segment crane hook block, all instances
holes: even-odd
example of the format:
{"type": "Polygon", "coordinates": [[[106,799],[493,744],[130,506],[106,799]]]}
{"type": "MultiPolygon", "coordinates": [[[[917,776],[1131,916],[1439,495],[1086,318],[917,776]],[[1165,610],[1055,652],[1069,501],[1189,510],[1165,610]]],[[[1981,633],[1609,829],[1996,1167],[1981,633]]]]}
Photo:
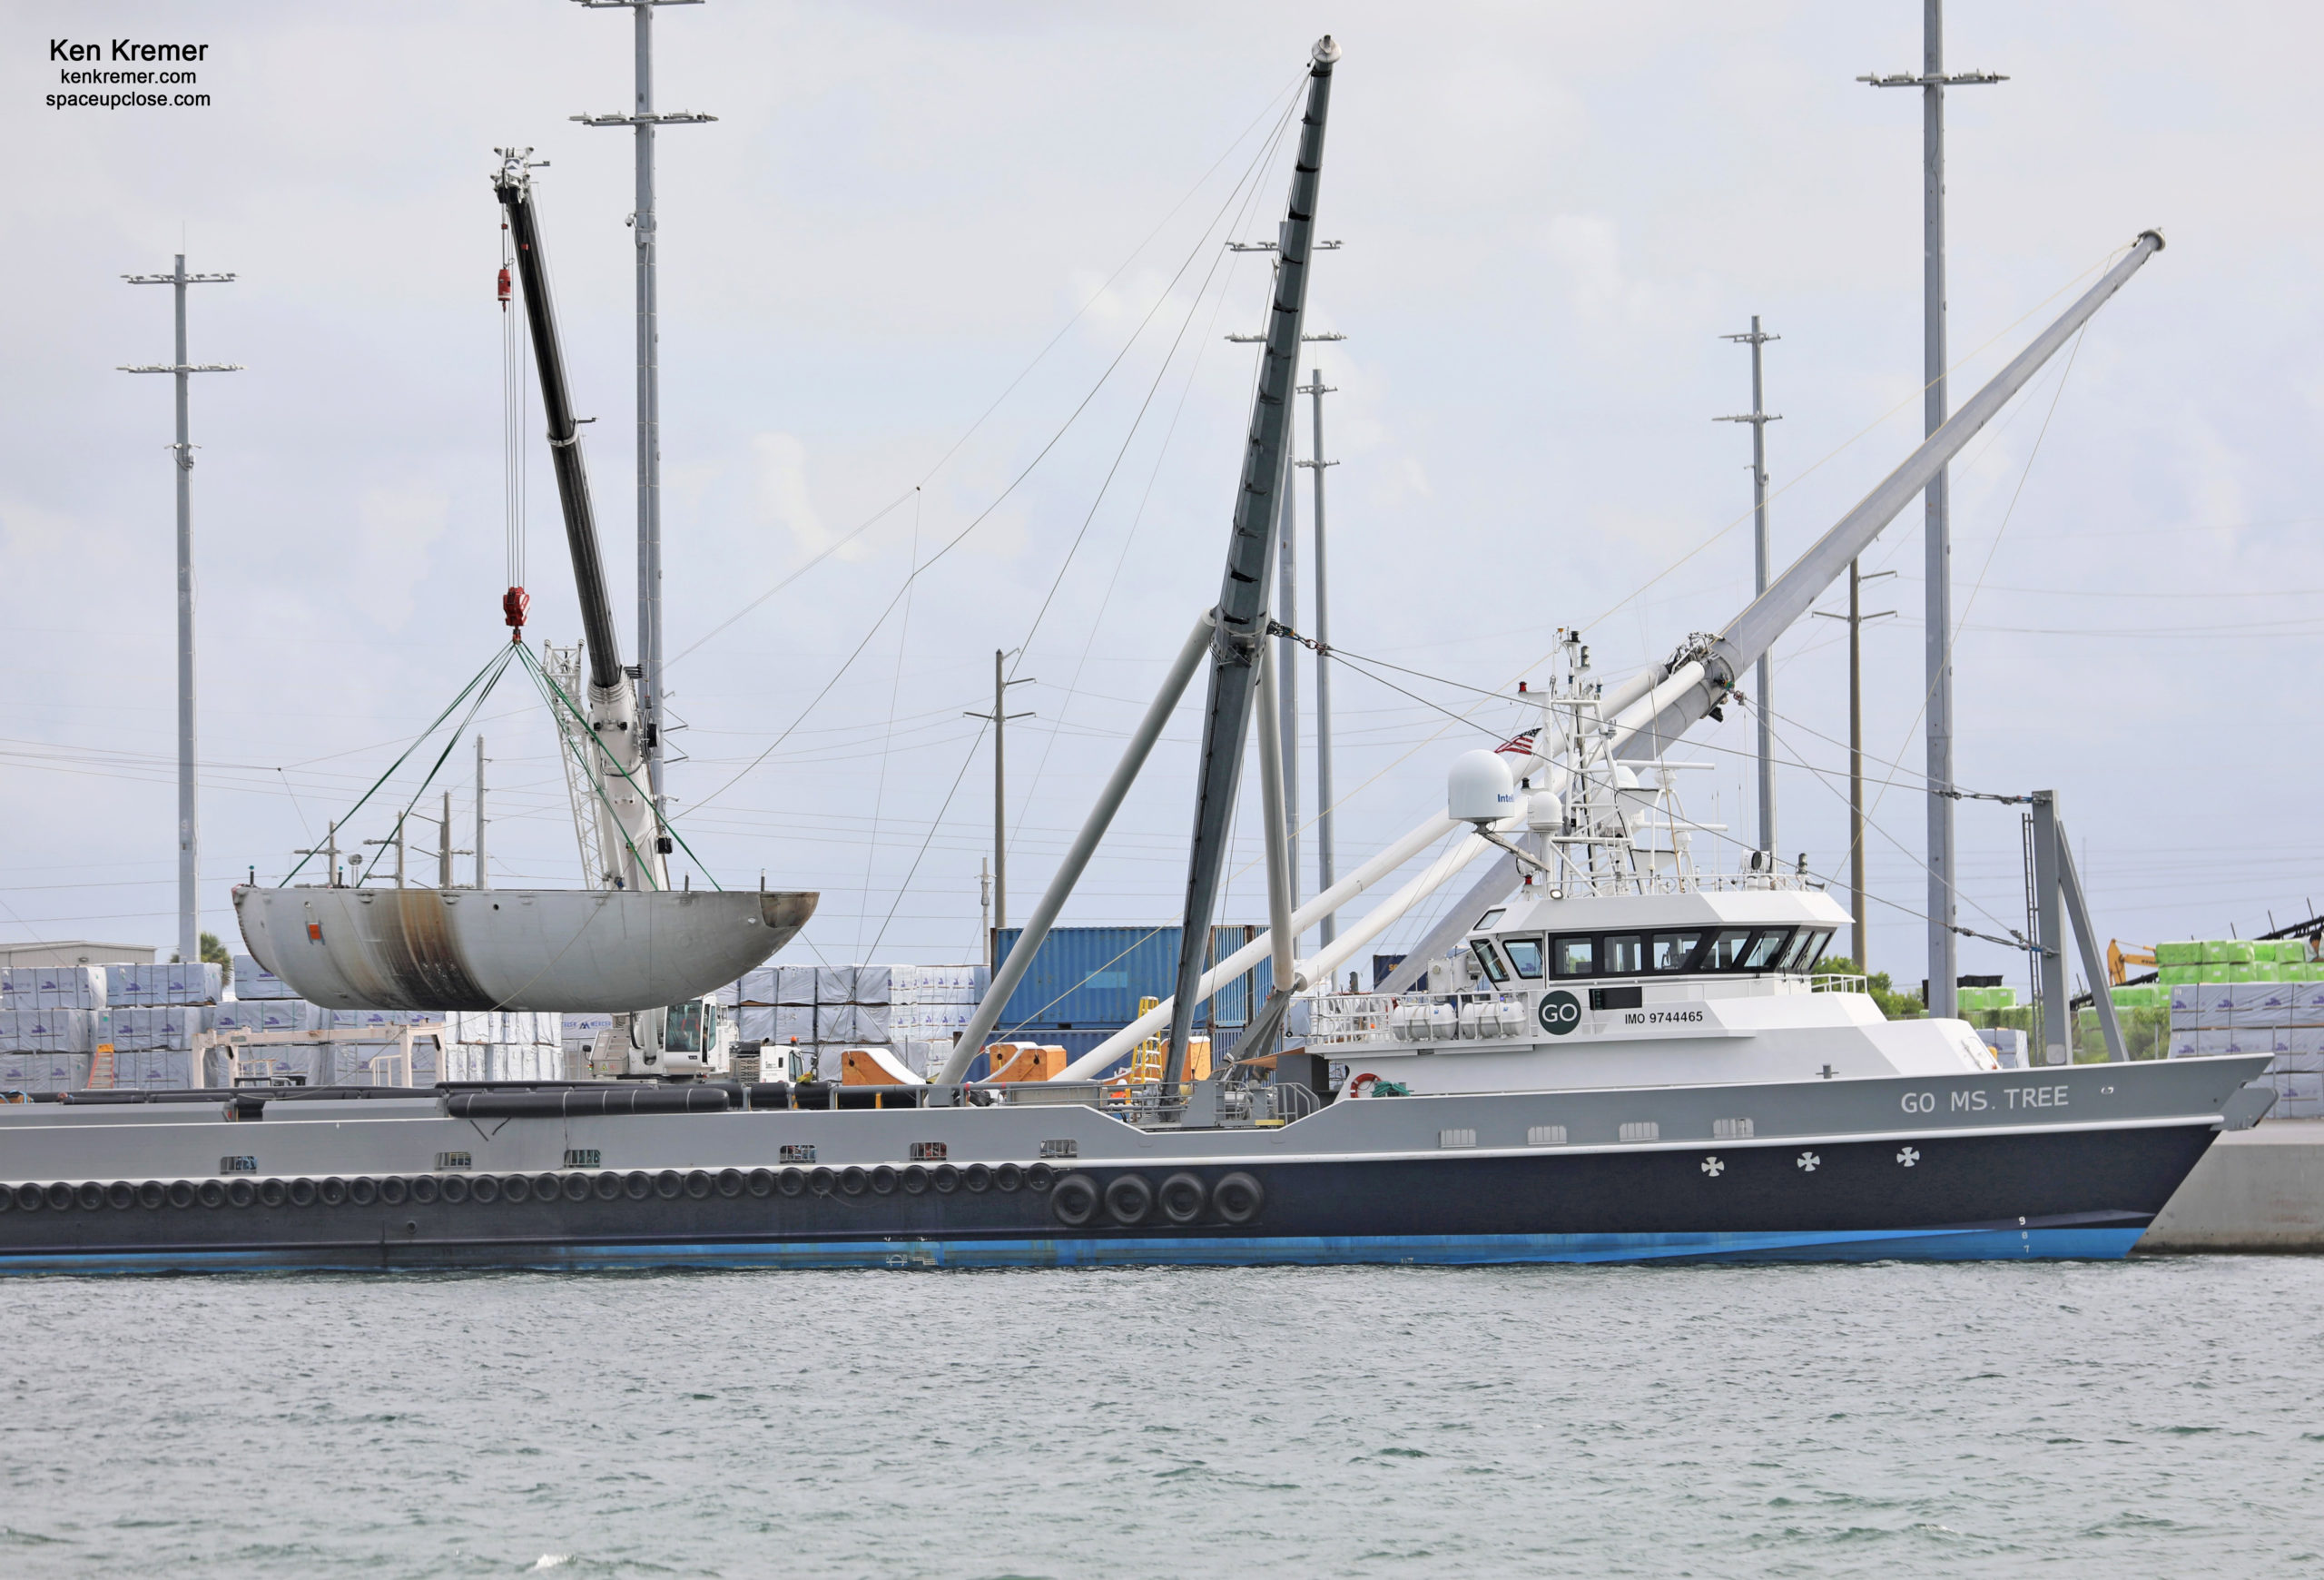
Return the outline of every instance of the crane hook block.
{"type": "Polygon", "coordinates": [[[512,285],[510,270],[505,266],[498,271],[497,284],[497,300],[505,307],[512,300],[512,285]]]}
{"type": "Polygon", "coordinates": [[[522,641],[522,632],[529,605],[529,594],[521,587],[512,587],[503,595],[502,607],[506,622],[512,631],[512,641],[522,641]]]}

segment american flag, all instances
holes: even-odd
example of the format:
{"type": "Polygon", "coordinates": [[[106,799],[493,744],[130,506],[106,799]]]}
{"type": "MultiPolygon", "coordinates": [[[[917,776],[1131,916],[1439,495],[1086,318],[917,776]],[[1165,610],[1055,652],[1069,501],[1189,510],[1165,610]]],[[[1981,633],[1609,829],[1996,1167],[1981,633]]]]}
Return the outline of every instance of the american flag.
{"type": "Polygon", "coordinates": [[[1532,755],[1539,731],[1538,726],[1510,738],[1495,748],[1496,754],[1511,754],[1527,757],[1532,755]]]}

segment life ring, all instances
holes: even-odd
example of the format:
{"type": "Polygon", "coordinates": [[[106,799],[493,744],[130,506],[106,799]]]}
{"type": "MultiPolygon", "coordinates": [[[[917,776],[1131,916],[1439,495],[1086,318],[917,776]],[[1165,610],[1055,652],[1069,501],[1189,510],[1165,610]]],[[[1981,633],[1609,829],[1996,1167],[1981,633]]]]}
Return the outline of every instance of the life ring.
{"type": "Polygon", "coordinates": [[[1238,1170],[1224,1176],[1212,1190],[1212,1203],[1219,1217],[1230,1224],[1239,1226],[1248,1223],[1256,1218],[1264,1204],[1265,1193],[1261,1183],[1251,1174],[1238,1170]]]}
{"type": "Polygon", "coordinates": [[[1368,1096],[1370,1086],[1380,1080],[1376,1073],[1366,1071],[1353,1078],[1346,1085],[1344,1095],[1351,1099],[1360,1099],[1368,1096]]]}

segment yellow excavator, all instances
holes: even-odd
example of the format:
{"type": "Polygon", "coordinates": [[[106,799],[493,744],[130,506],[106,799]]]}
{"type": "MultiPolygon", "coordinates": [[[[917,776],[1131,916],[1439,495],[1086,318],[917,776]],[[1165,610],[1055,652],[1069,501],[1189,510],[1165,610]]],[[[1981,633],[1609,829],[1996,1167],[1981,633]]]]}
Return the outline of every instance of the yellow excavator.
{"type": "Polygon", "coordinates": [[[2125,950],[2119,941],[2110,941],[2106,954],[2110,983],[2119,987],[2126,983],[2130,965],[2142,965],[2151,968],[2157,967],[2157,959],[2152,949],[2142,950],[2135,948],[2125,950]]]}

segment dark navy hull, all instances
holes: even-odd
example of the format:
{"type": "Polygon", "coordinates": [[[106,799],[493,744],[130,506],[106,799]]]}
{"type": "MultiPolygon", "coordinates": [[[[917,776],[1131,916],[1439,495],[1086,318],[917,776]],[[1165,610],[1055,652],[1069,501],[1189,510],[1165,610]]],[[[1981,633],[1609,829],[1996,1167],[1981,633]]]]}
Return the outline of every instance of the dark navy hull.
{"type": "Polygon", "coordinates": [[[2126,1254],[2213,1139],[2213,1125],[2190,1123],[1807,1143],[1718,1145],[1641,1150],[1109,1166],[616,1171],[189,1182],[71,1181],[14,1187],[0,1215],[0,1271],[59,1272],[310,1269],[1199,1265],[2122,1257],[2126,1254]],[[1107,1188],[1130,1174],[1158,1192],[1178,1174],[1202,1183],[1190,1220],[1174,1224],[1158,1200],[1127,1223],[1107,1188]],[[1237,1172],[1258,1185],[1239,1199],[1216,1188],[1237,1172]]]}

